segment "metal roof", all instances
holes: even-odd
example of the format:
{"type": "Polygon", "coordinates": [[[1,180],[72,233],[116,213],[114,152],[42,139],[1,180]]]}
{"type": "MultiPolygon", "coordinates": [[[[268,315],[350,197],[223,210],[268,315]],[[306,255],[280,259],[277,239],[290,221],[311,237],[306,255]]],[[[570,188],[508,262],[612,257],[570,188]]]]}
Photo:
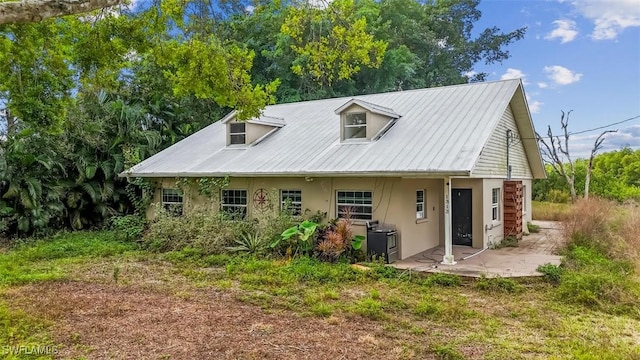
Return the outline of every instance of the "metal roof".
{"type": "MultiPolygon", "coordinates": [[[[446,174],[453,175],[470,175],[476,161],[510,102],[515,99],[527,106],[523,96],[513,97],[517,90],[523,91],[520,80],[499,81],[329,99],[267,106],[263,112],[266,117],[286,120],[286,126],[279,128],[257,144],[240,148],[226,146],[226,126],[220,121],[216,122],[124,172],[122,176],[162,177],[189,176],[271,176],[410,175],[446,174]],[[377,140],[354,143],[340,141],[340,117],[333,111],[354,99],[360,100],[402,115],[388,131],[377,140]]],[[[527,109],[525,118],[517,122],[531,127],[531,120],[527,109]]],[[[535,154],[528,155],[530,162],[540,158],[536,145],[535,154]]]]}

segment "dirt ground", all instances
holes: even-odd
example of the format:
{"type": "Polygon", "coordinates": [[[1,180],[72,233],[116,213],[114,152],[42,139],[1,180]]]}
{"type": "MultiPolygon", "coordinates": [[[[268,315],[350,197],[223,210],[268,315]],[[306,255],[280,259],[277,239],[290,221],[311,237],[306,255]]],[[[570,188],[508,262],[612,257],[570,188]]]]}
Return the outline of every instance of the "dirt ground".
{"type": "Polygon", "coordinates": [[[53,323],[54,340],[62,346],[59,350],[58,358],[121,359],[363,359],[369,358],[387,359],[425,357],[405,348],[403,338],[394,338],[382,330],[379,324],[359,317],[347,318],[332,317],[325,319],[302,317],[286,310],[268,314],[258,307],[241,303],[229,294],[212,291],[197,291],[187,296],[177,296],[154,290],[74,281],[64,281],[14,288],[3,295],[11,304],[29,313],[39,314],[53,323]]]}

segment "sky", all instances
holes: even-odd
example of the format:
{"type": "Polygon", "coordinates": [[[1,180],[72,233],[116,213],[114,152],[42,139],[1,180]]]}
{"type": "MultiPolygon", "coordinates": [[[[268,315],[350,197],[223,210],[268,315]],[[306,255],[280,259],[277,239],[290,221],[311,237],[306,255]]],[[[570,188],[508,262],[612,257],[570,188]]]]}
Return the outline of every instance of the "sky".
{"type": "MultiPolygon", "coordinates": [[[[507,47],[512,57],[501,64],[486,65],[478,64],[473,71],[489,73],[487,81],[514,78],[522,78],[536,131],[546,134],[547,126],[551,125],[554,132],[560,132],[560,121],[561,111],[572,111],[569,122],[569,131],[579,132],[614,123],[640,115],[640,0],[483,0],[479,6],[483,17],[475,24],[478,31],[495,25],[506,33],[522,27],[527,27],[525,38],[507,47]]],[[[618,129],[617,133],[607,135],[601,151],[617,150],[625,146],[640,148],[640,117],[606,129],[618,129]]],[[[588,157],[595,140],[602,130],[573,135],[570,147],[573,156],[588,157]]]]}

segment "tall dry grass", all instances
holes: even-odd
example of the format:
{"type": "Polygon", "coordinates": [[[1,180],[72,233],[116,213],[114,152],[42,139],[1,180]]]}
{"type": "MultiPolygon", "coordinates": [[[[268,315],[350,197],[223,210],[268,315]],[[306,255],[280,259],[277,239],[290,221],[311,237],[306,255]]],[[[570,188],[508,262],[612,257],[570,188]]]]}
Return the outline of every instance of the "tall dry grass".
{"type": "Polygon", "coordinates": [[[562,221],[564,220],[571,210],[571,204],[533,201],[532,204],[532,218],[535,220],[562,221]]]}
{"type": "Polygon", "coordinates": [[[597,198],[592,198],[588,200],[581,199],[573,205],[566,215],[564,221],[564,235],[568,245],[584,246],[596,249],[603,254],[613,260],[620,260],[632,262],[640,274],[640,205],[632,201],[621,205],[613,201],[597,198]]]}

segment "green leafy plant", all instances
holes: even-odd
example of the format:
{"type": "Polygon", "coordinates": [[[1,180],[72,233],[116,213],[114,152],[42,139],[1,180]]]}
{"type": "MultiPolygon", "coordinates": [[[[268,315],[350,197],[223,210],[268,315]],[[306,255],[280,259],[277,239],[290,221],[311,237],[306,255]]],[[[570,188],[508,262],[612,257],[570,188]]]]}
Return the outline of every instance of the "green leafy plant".
{"type": "Polygon", "coordinates": [[[530,234],[531,233],[539,233],[540,231],[540,226],[534,224],[530,222],[527,222],[527,228],[530,234]]]}
{"type": "Polygon", "coordinates": [[[278,246],[281,241],[289,241],[288,252],[293,252],[298,249],[308,253],[313,249],[313,244],[314,236],[319,224],[306,220],[298,225],[287,229],[281,234],[281,237],[272,242],[271,247],[274,248],[278,246]]]}
{"type": "Polygon", "coordinates": [[[112,228],[119,234],[124,236],[126,240],[139,239],[142,235],[145,229],[146,223],[145,219],[139,215],[125,215],[123,216],[118,216],[111,218],[112,228]]]}
{"type": "Polygon", "coordinates": [[[536,270],[544,275],[545,279],[555,284],[560,283],[563,271],[561,267],[548,263],[547,264],[541,265],[536,270]]]}
{"type": "Polygon", "coordinates": [[[269,246],[268,241],[258,233],[242,233],[239,238],[235,240],[235,246],[226,247],[227,250],[231,252],[239,252],[253,254],[260,254],[264,253],[269,246]]]}

